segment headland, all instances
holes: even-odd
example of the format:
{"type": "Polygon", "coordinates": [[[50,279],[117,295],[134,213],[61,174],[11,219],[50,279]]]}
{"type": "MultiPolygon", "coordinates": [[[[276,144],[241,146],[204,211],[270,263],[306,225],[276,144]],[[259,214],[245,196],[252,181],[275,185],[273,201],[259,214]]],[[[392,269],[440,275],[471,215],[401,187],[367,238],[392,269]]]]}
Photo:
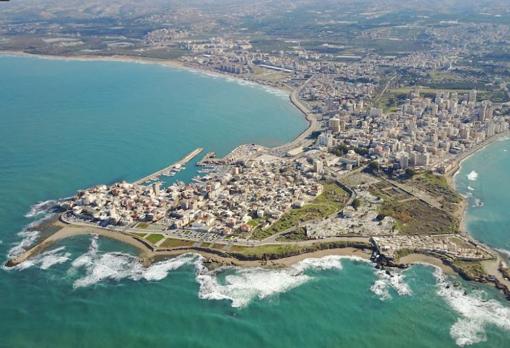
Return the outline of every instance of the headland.
{"type": "MultiPolygon", "coordinates": [[[[304,258],[338,254],[369,258],[380,267],[403,267],[418,262],[429,263],[457,273],[469,280],[492,283],[509,295],[508,271],[500,256],[462,231],[465,200],[454,191],[452,180],[463,159],[501,137],[508,135],[508,130],[502,128],[495,134],[489,134],[484,140],[466,144],[459,152],[430,163],[427,156],[414,158],[412,167],[408,162],[410,157],[396,156],[400,172],[388,171],[392,158],[377,162],[372,156],[380,151],[376,147],[372,154],[362,152],[362,148],[330,143],[330,134],[334,132],[340,136],[345,128],[337,117],[323,123],[302,98],[316,81],[312,76],[291,91],[290,100],[307,118],[310,126],[292,142],[272,149],[252,144],[238,147],[223,158],[203,161],[205,176],[196,178],[193,183],[177,183],[165,188],[156,180],[162,175],[168,175],[200,153],[199,148],[178,162],[133,183],[119,183],[109,186],[101,185],[80,192],[70,199],[58,203],[63,211],[51,225],[56,232],[39,241],[36,245],[8,261],[7,266],[14,266],[43,251],[57,241],[78,235],[95,234],[123,242],[138,249],[143,263],[148,264],[162,258],[193,252],[200,253],[213,263],[246,266],[286,266],[304,258]],[[313,137],[313,133],[320,131],[326,136],[313,137]]],[[[175,62],[122,57],[72,56],[61,59],[99,59],[161,64],[181,68],[191,68],[175,62]]]]}

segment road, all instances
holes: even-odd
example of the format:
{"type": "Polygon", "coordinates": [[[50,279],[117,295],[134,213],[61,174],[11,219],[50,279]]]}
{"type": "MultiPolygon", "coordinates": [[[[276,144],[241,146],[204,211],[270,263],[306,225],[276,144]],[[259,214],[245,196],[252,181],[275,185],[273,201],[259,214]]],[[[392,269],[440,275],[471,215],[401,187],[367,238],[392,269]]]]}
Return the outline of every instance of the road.
{"type": "Polygon", "coordinates": [[[314,142],[308,139],[310,135],[320,129],[320,123],[315,116],[299,99],[299,96],[301,92],[305,87],[314,77],[312,76],[302,85],[291,93],[289,98],[293,105],[294,105],[302,112],[309,123],[309,127],[291,142],[271,149],[271,152],[279,154],[288,152],[289,150],[300,147],[304,147],[314,142]]]}

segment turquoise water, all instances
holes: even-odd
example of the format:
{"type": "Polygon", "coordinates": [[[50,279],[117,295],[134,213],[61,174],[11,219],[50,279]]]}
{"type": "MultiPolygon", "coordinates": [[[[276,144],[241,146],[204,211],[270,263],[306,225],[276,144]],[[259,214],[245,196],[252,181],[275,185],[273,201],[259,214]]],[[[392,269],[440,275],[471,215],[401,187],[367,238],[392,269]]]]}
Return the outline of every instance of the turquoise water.
{"type": "MultiPolygon", "coordinates": [[[[390,277],[365,262],[335,257],[304,261],[284,270],[244,269],[224,269],[214,272],[204,269],[202,259],[193,255],[186,255],[143,269],[136,261],[130,248],[110,240],[82,237],[64,241],[41,256],[16,269],[0,270],[0,347],[232,347],[453,347],[469,344],[479,347],[504,347],[510,344],[510,310],[499,294],[492,289],[462,282],[459,289],[432,267],[416,266],[390,277]]],[[[199,145],[223,154],[241,143],[255,142],[270,145],[283,143],[297,135],[306,125],[300,114],[289,105],[286,97],[254,87],[160,66],[109,62],[72,62],[13,57],[0,57],[0,253],[4,260],[11,249],[31,233],[18,234],[28,223],[43,216],[25,217],[35,203],[67,196],[84,187],[123,179],[132,180],[166,165],[199,145]]],[[[195,174],[190,170],[180,174],[185,179],[195,174]]],[[[492,195],[487,188],[485,199],[487,205],[492,195]]],[[[479,183],[485,178],[480,170],[479,183]]]]}
{"type": "Polygon", "coordinates": [[[491,144],[480,152],[462,162],[461,170],[456,177],[456,184],[459,191],[469,198],[469,206],[466,221],[466,227],[475,238],[493,247],[505,250],[510,254],[510,202],[509,198],[510,188],[510,139],[504,139],[491,144]]]}

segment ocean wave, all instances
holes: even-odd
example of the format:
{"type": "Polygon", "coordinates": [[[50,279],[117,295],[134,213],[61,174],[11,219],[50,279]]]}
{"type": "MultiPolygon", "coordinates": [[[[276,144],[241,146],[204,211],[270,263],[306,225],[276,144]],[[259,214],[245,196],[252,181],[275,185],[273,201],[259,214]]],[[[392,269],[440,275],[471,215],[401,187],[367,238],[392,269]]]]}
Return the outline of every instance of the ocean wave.
{"type": "Polygon", "coordinates": [[[110,280],[119,281],[125,279],[130,279],[136,281],[143,279],[149,281],[156,281],[164,279],[170,271],[177,269],[188,263],[190,263],[196,259],[196,255],[188,254],[182,255],[175,258],[155,263],[148,267],[144,267],[137,257],[124,253],[116,252],[98,253],[98,237],[94,236],[88,251],[74,260],[71,267],[70,273],[77,273],[81,270],[85,270],[85,274],[74,281],[73,288],[87,287],[98,283],[105,280],[110,280]]]}
{"type": "Polygon", "coordinates": [[[469,186],[467,186],[467,189],[470,191],[474,191],[475,189],[473,187],[469,186]]]}
{"type": "Polygon", "coordinates": [[[208,300],[230,300],[232,307],[243,307],[249,304],[255,298],[263,299],[272,295],[288,291],[310,280],[312,277],[304,272],[311,270],[319,270],[342,269],[341,259],[349,259],[356,261],[367,261],[356,257],[334,256],[306,259],[290,267],[281,269],[255,268],[223,267],[216,270],[209,270],[205,265],[203,257],[197,254],[186,254],[145,267],[140,263],[137,257],[125,253],[115,252],[99,253],[98,248],[98,237],[94,235],[88,251],[77,258],[72,262],[69,274],[78,277],[73,283],[74,288],[88,287],[106,280],[119,281],[125,279],[155,281],[164,279],[170,272],[187,264],[194,265],[196,274],[196,280],[199,285],[199,297],[208,300]],[[84,274],[79,273],[84,270],[84,274]]]}
{"type": "Polygon", "coordinates": [[[48,213],[58,205],[58,201],[54,200],[47,200],[33,205],[30,209],[30,210],[26,215],[25,213],[25,217],[30,218],[40,215],[44,213],[48,213]]]}
{"type": "Polygon", "coordinates": [[[65,247],[64,246],[45,252],[39,255],[21,263],[10,269],[21,270],[30,268],[36,266],[43,270],[48,269],[54,265],[64,263],[68,261],[71,256],[70,252],[65,252],[65,247]]]}
{"type": "Polygon", "coordinates": [[[475,181],[477,180],[479,175],[476,171],[472,170],[468,175],[467,173],[467,179],[470,181],[475,181]]]}
{"type": "Polygon", "coordinates": [[[342,269],[341,259],[346,257],[338,256],[327,256],[322,258],[314,258],[306,259],[290,267],[281,269],[225,267],[214,271],[210,271],[203,265],[203,258],[200,258],[194,263],[197,271],[196,279],[200,285],[199,296],[202,299],[213,300],[227,300],[231,301],[231,307],[240,308],[247,306],[254,299],[264,299],[277,294],[286,292],[299,286],[307,282],[312,279],[311,275],[305,274],[305,271],[312,270],[317,270],[342,269]],[[223,272],[229,273],[225,276],[223,281],[219,281],[223,272]]]}
{"type": "Polygon", "coordinates": [[[412,291],[408,285],[405,281],[405,277],[403,272],[398,272],[390,273],[383,270],[375,269],[376,280],[370,289],[379,299],[383,301],[391,299],[390,289],[393,289],[400,296],[407,296],[412,295],[412,291]]]}
{"type": "MultiPolygon", "coordinates": [[[[214,300],[227,300],[231,302],[231,306],[237,308],[247,306],[254,298],[262,299],[291,290],[313,279],[313,275],[309,271],[342,270],[342,260],[351,260],[355,262],[370,262],[361,258],[349,256],[327,256],[320,258],[308,258],[286,268],[273,269],[260,267],[256,268],[224,267],[214,270],[209,270],[205,265],[205,258],[197,254],[188,253],[174,258],[155,263],[148,267],[144,266],[136,256],[120,252],[99,252],[99,236],[95,235],[91,239],[88,250],[73,260],[67,273],[73,281],[73,289],[88,287],[106,281],[119,281],[128,279],[135,281],[158,281],[167,277],[170,272],[186,265],[192,265],[195,269],[195,278],[200,287],[198,295],[201,299],[214,300]]],[[[38,265],[41,269],[46,269],[54,265],[68,261],[71,255],[65,251],[64,246],[42,254],[17,266],[19,270],[38,265]]],[[[399,286],[392,285],[399,289],[399,286]]]]}
{"type": "Polygon", "coordinates": [[[466,193],[460,193],[460,194],[463,198],[468,199],[472,197],[473,197],[473,193],[472,192],[468,192],[466,193]]]}
{"type": "Polygon", "coordinates": [[[473,207],[482,207],[484,206],[484,202],[478,198],[475,198],[474,201],[473,207]]]}
{"type": "Polygon", "coordinates": [[[283,99],[289,99],[289,93],[284,90],[276,88],[277,87],[268,86],[251,81],[236,77],[231,76],[217,72],[203,70],[192,68],[185,68],[190,72],[196,75],[203,76],[213,79],[221,79],[227,82],[234,83],[238,85],[255,88],[261,89],[270,94],[274,95],[283,99]]]}
{"type": "Polygon", "coordinates": [[[54,217],[54,214],[48,214],[43,217],[30,223],[21,231],[16,234],[22,238],[20,242],[14,243],[10,250],[8,252],[6,257],[11,258],[18,256],[24,252],[35,243],[40,235],[40,231],[35,228],[42,223],[54,217]]]}
{"type": "Polygon", "coordinates": [[[460,287],[456,287],[451,283],[440,269],[436,268],[434,275],[437,281],[437,294],[442,297],[454,311],[458,313],[460,316],[451,328],[449,333],[458,346],[464,346],[482,342],[487,340],[486,332],[485,330],[488,325],[495,326],[506,331],[510,331],[510,308],[504,306],[499,302],[493,299],[487,301],[485,292],[479,290],[468,294],[460,287]]]}
{"type": "Polygon", "coordinates": [[[12,258],[17,256],[21,254],[27,250],[31,246],[35,243],[39,236],[41,232],[34,230],[24,230],[16,234],[23,239],[14,245],[8,252],[7,255],[8,258],[12,258]]]}

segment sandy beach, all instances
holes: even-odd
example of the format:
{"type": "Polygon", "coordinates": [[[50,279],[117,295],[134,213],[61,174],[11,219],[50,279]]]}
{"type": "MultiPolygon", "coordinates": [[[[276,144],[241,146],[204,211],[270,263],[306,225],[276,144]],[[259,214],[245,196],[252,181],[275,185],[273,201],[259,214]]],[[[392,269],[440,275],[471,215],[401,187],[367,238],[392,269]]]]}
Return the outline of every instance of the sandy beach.
{"type": "Polygon", "coordinates": [[[304,253],[298,255],[269,260],[262,259],[254,260],[242,260],[232,256],[228,255],[228,251],[224,251],[219,248],[217,253],[198,247],[177,247],[171,250],[154,250],[153,246],[142,239],[117,231],[91,226],[85,226],[68,224],[59,220],[54,220],[47,226],[58,230],[39,242],[33,247],[22,254],[7,262],[11,266],[21,263],[34,256],[43,252],[59,241],[77,236],[90,235],[96,235],[114,240],[132,246],[138,251],[138,255],[142,263],[147,266],[160,260],[173,257],[188,253],[194,253],[199,254],[206,258],[209,262],[221,265],[227,265],[247,267],[287,267],[309,258],[319,258],[332,255],[341,256],[357,257],[361,259],[369,260],[371,255],[371,250],[363,250],[351,247],[327,249],[304,253]]]}
{"type": "MultiPolygon", "coordinates": [[[[358,257],[365,260],[370,260],[371,252],[353,248],[328,249],[272,260],[240,260],[234,257],[221,255],[221,249],[216,253],[199,248],[187,247],[182,247],[171,250],[154,250],[152,246],[143,240],[118,231],[88,226],[87,227],[70,225],[57,221],[55,223],[59,230],[42,241],[22,257],[26,259],[47,248],[57,241],[79,235],[89,235],[93,234],[119,241],[136,248],[143,263],[147,265],[163,258],[173,257],[187,253],[198,253],[213,263],[221,265],[232,265],[246,267],[287,267],[309,258],[318,258],[331,255],[358,257]]],[[[9,51],[0,51],[0,55],[35,57],[43,59],[60,60],[99,61],[108,61],[144,64],[155,64],[175,69],[182,69],[210,76],[247,83],[280,90],[292,97],[295,92],[288,89],[264,85],[249,79],[224,74],[188,65],[176,60],[167,60],[133,56],[109,56],[93,55],[59,56],[31,54],[23,52],[9,51]]],[[[452,167],[445,175],[449,185],[455,190],[455,177],[459,171],[463,161],[492,143],[510,135],[510,131],[492,137],[456,157],[452,163],[452,167]]],[[[439,267],[448,274],[455,274],[451,267],[444,265],[440,259],[430,256],[419,254],[411,254],[400,259],[398,264],[407,265],[421,263],[430,264],[439,267]]],[[[279,147],[284,147],[299,141],[307,131],[313,127],[313,122],[309,118],[306,107],[301,106],[290,98],[292,103],[306,118],[309,124],[307,129],[290,142],[279,147]]],[[[465,217],[467,209],[467,203],[464,198],[455,215],[459,218],[461,232],[469,236],[465,223],[465,217]]],[[[491,263],[490,273],[499,273],[491,263]]],[[[14,260],[14,262],[21,262],[24,260],[14,260]]]]}
{"type": "Polygon", "coordinates": [[[452,268],[444,264],[440,259],[430,256],[422,254],[413,253],[405,256],[399,259],[399,263],[404,265],[423,264],[432,265],[440,268],[444,272],[452,275],[456,273],[452,268]]]}
{"type": "Polygon", "coordinates": [[[287,87],[266,85],[256,81],[238,76],[229,74],[229,75],[206,69],[193,65],[187,65],[180,61],[173,59],[161,59],[138,56],[116,55],[109,56],[97,55],[87,55],[83,54],[79,55],[56,55],[34,54],[18,51],[0,51],[0,55],[7,56],[30,57],[36,57],[42,59],[72,61],[102,61],[121,62],[143,64],[154,64],[175,69],[181,69],[201,74],[212,77],[221,78],[242,83],[250,83],[265,88],[269,88],[280,91],[290,96],[292,90],[287,87]]]}

